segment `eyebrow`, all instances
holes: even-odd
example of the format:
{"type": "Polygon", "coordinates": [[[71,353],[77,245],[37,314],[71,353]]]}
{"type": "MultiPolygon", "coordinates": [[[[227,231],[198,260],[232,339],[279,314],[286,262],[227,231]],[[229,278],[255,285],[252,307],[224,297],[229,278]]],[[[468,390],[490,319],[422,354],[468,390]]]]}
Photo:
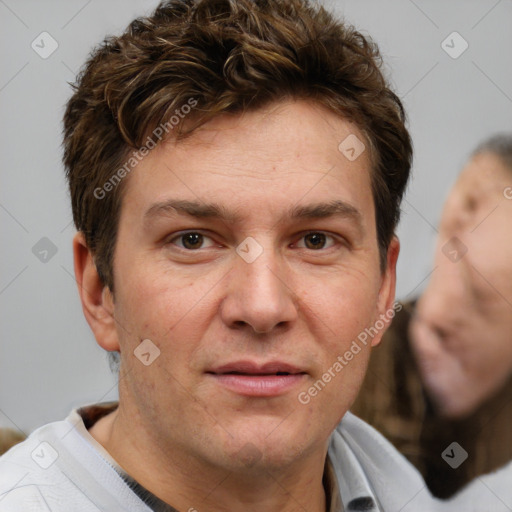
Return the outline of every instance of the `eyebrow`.
{"type": "MultiPolygon", "coordinates": [[[[199,218],[209,218],[222,220],[227,222],[234,223],[241,221],[243,217],[237,212],[231,212],[222,206],[215,203],[202,203],[193,201],[174,199],[170,199],[165,201],[153,204],[144,214],[144,218],[145,222],[150,222],[153,218],[163,216],[172,216],[176,214],[199,218]]],[[[322,219],[332,217],[337,217],[346,218],[354,221],[361,226],[362,222],[362,214],[356,207],[342,200],[335,200],[325,203],[316,203],[308,205],[298,205],[293,207],[280,218],[279,222],[289,219],[295,220],[306,219],[322,219]]]]}
{"type": "Polygon", "coordinates": [[[312,219],[319,219],[336,216],[352,219],[361,224],[362,218],[362,214],[356,207],[342,200],[334,200],[327,203],[321,203],[304,206],[296,206],[291,209],[288,215],[290,218],[297,219],[301,219],[305,218],[312,219]]]}
{"type": "Polygon", "coordinates": [[[165,201],[153,204],[144,215],[145,222],[153,218],[161,216],[171,216],[175,214],[186,215],[198,218],[210,218],[219,219],[234,223],[241,220],[241,216],[236,213],[230,212],[220,205],[213,203],[202,203],[193,201],[174,199],[170,199],[165,201]]]}

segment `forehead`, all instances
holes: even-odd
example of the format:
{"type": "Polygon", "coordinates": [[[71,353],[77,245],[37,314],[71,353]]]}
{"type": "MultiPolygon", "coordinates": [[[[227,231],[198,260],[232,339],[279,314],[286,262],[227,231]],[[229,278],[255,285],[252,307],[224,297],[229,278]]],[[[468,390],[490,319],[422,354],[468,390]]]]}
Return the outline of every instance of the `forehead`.
{"type": "Polygon", "coordinates": [[[455,188],[461,191],[478,195],[488,192],[490,193],[498,191],[512,181],[512,171],[508,170],[499,157],[489,152],[485,152],[476,155],[469,160],[462,170],[455,184],[455,188]]]}
{"type": "Polygon", "coordinates": [[[147,208],[148,204],[164,203],[170,194],[193,202],[222,203],[243,218],[242,214],[259,211],[259,216],[281,215],[284,210],[290,211],[291,206],[319,200],[328,201],[339,199],[369,214],[373,213],[370,172],[371,162],[365,139],[355,125],[316,105],[301,101],[291,101],[271,105],[264,109],[237,115],[221,115],[197,130],[188,138],[179,142],[171,139],[158,146],[143,160],[129,178],[123,199],[141,209],[147,208]]]}

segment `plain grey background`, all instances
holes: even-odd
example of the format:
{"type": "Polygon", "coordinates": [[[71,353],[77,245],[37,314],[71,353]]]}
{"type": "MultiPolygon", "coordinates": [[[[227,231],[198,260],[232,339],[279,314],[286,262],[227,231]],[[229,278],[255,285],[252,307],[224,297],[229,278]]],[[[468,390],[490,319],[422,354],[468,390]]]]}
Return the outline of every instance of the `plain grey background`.
{"type": "MultiPolygon", "coordinates": [[[[0,425],[18,428],[28,432],[46,422],[64,418],[75,405],[116,398],[116,382],[108,367],[105,353],[96,345],[81,310],[73,274],[71,242],[74,231],[61,159],[61,118],[71,91],[69,85],[93,46],[107,34],[120,33],[132,18],[150,12],[158,3],[153,0],[0,0],[0,122],[1,166],[0,211],[1,241],[0,300],[1,327],[0,364],[0,425]],[[45,37],[45,52],[51,48],[51,41],[40,33],[48,32],[59,47],[45,60],[30,46],[45,37]]],[[[402,247],[398,271],[398,298],[405,298],[420,293],[431,270],[433,246],[443,199],[472,148],[483,138],[498,131],[512,131],[512,0],[325,0],[325,4],[378,42],[385,59],[387,72],[406,107],[415,148],[413,178],[403,205],[403,216],[399,231],[402,247]],[[468,48],[458,58],[452,58],[467,44],[468,48]],[[448,45],[451,56],[441,47],[448,45]]]]}

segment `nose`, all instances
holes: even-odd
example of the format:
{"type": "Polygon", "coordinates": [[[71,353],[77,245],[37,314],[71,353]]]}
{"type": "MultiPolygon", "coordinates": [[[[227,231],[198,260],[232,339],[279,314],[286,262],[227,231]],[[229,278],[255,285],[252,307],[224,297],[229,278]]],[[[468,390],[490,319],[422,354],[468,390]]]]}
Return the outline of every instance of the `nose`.
{"type": "Polygon", "coordinates": [[[436,267],[426,288],[419,301],[417,311],[420,318],[440,332],[453,331],[464,317],[470,310],[470,298],[467,270],[461,262],[453,263],[443,254],[439,251],[436,260],[436,267]]]}
{"type": "Polygon", "coordinates": [[[220,313],[223,321],[228,327],[236,329],[249,329],[256,333],[261,334],[272,333],[276,328],[286,329],[298,316],[297,299],[295,295],[287,272],[284,265],[279,263],[278,258],[271,249],[267,249],[254,261],[250,264],[237,255],[232,269],[227,276],[227,284],[226,295],[221,305],[220,313]]]}

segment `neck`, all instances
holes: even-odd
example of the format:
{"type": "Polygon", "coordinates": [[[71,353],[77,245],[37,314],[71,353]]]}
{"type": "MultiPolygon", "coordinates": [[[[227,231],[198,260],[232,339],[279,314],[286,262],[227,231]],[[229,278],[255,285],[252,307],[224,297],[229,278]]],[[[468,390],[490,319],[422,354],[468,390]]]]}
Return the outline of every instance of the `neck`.
{"type": "Polygon", "coordinates": [[[90,433],[132,478],[163,501],[177,509],[193,512],[246,512],[248,508],[254,512],[297,512],[307,510],[311,512],[326,512],[326,501],[322,480],[327,449],[285,467],[263,467],[257,463],[251,467],[243,466],[237,470],[218,467],[165,440],[166,447],[155,439],[141,423],[138,415],[129,414],[120,406],[116,411],[101,419],[90,429],[90,433]]]}

